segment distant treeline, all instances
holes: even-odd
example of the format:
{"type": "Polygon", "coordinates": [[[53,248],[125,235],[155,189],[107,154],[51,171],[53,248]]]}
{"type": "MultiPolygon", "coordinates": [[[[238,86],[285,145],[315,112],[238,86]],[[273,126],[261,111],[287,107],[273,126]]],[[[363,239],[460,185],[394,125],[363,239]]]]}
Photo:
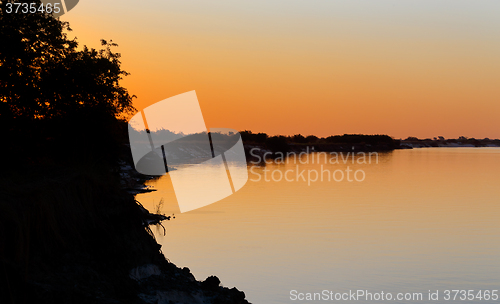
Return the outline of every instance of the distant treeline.
{"type": "Polygon", "coordinates": [[[462,136],[458,138],[454,139],[447,139],[440,135],[439,137],[420,139],[416,137],[408,137],[400,142],[403,146],[408,145],[414,146],[433,147],[442,147],[458,145],[471,145],[476,147],[491,146],[500,146],[500,139],[493,139],[487,138],[479,139],[462,136]]]}
{"type": "Polygon", "coordinates": [[[282,152],[296,149],[300,149],[309,146],[313,147],[318,150],[342,150],[350,148],[354,146],[358,149],[369,150],[391,150],[399,147],[400,141],[393,138],[387,135],[372,135],[354,134],[334,135],[326,137],[319,137],[312,135],[304,136],[300,134],[296,134],[291,136],[282,136],[284,135],[270,136],[265,133],[256,133],[246,130],[240,132],[244,144],[249,145],[253,145],[264,146],[274,152],[282,152]]]}

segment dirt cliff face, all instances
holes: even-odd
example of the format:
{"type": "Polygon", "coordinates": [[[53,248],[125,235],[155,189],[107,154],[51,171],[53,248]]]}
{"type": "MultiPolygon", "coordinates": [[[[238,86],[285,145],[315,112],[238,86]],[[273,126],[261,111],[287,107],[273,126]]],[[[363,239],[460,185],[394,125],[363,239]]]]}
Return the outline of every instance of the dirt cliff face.
{"type": "Polygon", "coordinates": [[[28,174],[13,174],[2,178],[0,193],[0,275],[0,303],[7,303],[248,303],[243,292],[221,287],[217,277],[211,277],[202,282],[196,281],[188,268],[180,269],[166,259],[161,252],[161,247],[155,240],[150,230],[144,226],[144,213],[136,203],[133,194],[123,190],[117,173],[99,168],[56,168],[52,167],[34,169],[28,174]]]}

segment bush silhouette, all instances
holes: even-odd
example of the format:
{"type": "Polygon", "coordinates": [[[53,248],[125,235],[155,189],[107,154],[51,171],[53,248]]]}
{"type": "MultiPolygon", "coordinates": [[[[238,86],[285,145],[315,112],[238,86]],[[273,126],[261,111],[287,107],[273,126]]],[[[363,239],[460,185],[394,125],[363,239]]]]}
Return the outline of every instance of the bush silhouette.
{"type": "MultiPolygon", "coordinates": [[[[112,52],[115,43],[102,40],[102,50],[89,49],[85,47],[79,51],[77,41],[68,39],[66,32],[71,30],[68,23],[57,20],[52,15],[39,12],[26,14],[18,13],[6,13],[5,5],[14,1],[3,1],[0,22],[0,126],[6,134],[6,151],[11,158],[34,162],[49,158],[53,161],[67,154],[79,153],[87,156],[91,153],[104,153],[103,157],[110,159],[118,148],[116,141],[116,133],[120,127],[119,120],[134,112],[132,97],[125,88],[120,85],[120,79],[129,74],[121,69],[120,54],[112,52]],[[63,149],[67,153],[55,153],[63,149]]],[[[39,4],[41,1],[31,1],[39,4]]]]}

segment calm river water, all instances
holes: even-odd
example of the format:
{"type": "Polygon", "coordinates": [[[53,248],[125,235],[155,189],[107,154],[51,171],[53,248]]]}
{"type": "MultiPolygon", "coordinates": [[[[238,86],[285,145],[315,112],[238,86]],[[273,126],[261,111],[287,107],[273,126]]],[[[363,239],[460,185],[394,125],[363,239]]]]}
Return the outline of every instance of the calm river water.
{"type": "MultiPolygon", "coordinates": [[[[189,267],[199,281],[216,274],[225,286],[237,288],[245,292],[251,303],[310,303],[314,301],[293,301],[291,293],[320,293],[324,290],[341,293],[362,289],[372,293],[423,293],[423,300],[379,301],[397,303],[430,303],[427,293],[439,290],[439,300],[431,302],[451,303],[445,300],[445,290],[500,290],[500,148],[428,148],[395,151],[370,158],[350,160],[345,164],[339,155],[339,162],[315,153],[282,163],[263,166],[249,166],[249,181],[241,190],[221,201],[187,213],[180,213],[168,174],[148,184],[159,191],[137,195],[137,199],[153,213],[162,199],[161,212],[167,214],[175,213],[176,219],[164,223],[167,232],[164,237],[162,228],[152,227],[166,257],[180,267],[189,267]]],[[[500,303],[482,300],[476,303],[500,303]]]]}

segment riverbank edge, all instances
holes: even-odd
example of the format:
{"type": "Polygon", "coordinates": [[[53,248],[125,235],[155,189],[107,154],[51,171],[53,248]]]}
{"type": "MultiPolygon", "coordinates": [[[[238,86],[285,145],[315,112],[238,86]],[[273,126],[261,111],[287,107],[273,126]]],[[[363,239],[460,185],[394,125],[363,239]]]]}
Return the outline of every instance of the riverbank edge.
{"type": "Polygon", "coordinates": [[[141,304],[194,303],[247,304],[244,293],[235,288],[224,287],[215,275],[198,282],[188,268],[179,268],[164,256],[149,227],[148,214],[135,200],[135,193],[142,188],[148,177],[137,174],[124,179],[118,168],[107,167],[101,163],[79,163],[71,161],[65,164],[32,166],[6,173],[1,178],[0,205],[0,279],[5,283],[0,284],[0,303],[137,303],[141,304]]]}
{"type": "MultiPolygon", "coordinates": [[[[202,281],[197,281],[194,276],[187,267],[181,268],[170,262],[160,249],[159,253],[163,258],[151,263],[147,263],[132,269],[129,274],[130,278],[137,282],[141,289],[138,296],[144,303],[153,304],[173,303],[185,304],[209,303],[220,304],[250,304],[245,298],[245,293],[237,289],[236,287],[230,288],[222,286],[219,278],[215,275],[210,276],[202,281]]],[[[120,164],[120,183],[123,191],[134,198],[134,202],[138,205],[142,224],[159,249],[161,246],[156,240],[149,226],[153,224],[160,224],[165,220],[172,220],[171,216],[167,216],[160,214],[156,214],[144,208],[135,198],[137,194],[154,191],[157,191],[147,186],[145,182],[159,177],[155,176],[145,175],[136,172],[132,165],[122,161],[120,164]]]]}

